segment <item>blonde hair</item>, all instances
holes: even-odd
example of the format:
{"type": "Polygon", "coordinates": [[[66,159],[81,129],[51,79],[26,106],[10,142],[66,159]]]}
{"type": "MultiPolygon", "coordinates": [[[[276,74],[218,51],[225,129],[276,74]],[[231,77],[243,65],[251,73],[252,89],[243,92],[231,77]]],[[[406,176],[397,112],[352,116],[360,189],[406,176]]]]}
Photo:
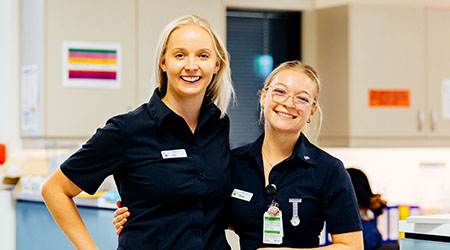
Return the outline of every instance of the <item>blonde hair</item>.
{"type": "MultiPolygon", "coordinates": [[[[271,72],[264,82],[264,88],[262,89],[267,89],[272,81],[275,75],[282,71],[286,70],[290,70],[297,71],[303,73],[315,83],[316,88],[316,92],[314,97],[315,103],[319,117],[318,123],[316,123],[316,128],[310,133],[310,137],[314,140],[316,140],[320,132],[321,127],[322,123],[322,112],[319,103],[319,93],[321,85],[321,81],[315,69],[311,66],[303,63],[297,60],[287,61],[281,64],[271,72]]],[[[261,106],[260,117],[260,122],[263,122],[264,117],[263,113],[263,109],[261,106]]],[[[309,127],[307,123],[303,129],[302,127],[302,132],[306,133],[309,127]]],[[[317,116],[313,116],[313,120],[314,118],[317,116]]]]}
{"type": "Polygon", "coordinates": [[[200,26],[208,32],[213,41],[215,51],[220,60],[220,67],[218,71],[214,76],[206,91],[206,95],[214,102],[221,112],[221,118],[225,116],[230,101],[235,95],[231,79],[231,73],[228,53],[224,44],[207,20],[197,15],[186,15],[177,18],[168,23],[162,31],[159,37],[158,44],[155,55],[155,72],[154,77],[155,87],[160,89],[163,95],[165,95],[167,90],[167,77],[165,71],[164,73],[160,66],[161,59],[164,55],[170,34],[176,29],[189,24],[194,24],[200,26]]]}

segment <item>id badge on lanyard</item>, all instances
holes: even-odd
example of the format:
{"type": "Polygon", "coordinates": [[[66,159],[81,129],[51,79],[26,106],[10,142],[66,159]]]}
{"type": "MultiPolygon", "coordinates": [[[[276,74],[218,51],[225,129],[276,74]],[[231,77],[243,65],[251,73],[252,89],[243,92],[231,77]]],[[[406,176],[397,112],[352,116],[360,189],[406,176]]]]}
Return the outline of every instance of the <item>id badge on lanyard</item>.
{"type": "Polygon", "coordinates": [[[282,240],[284,235],[283,230],[282,212],[280,210],[276,201],[272,201],[272,203],[264,214],[263,217],[263,244],[282,244],[282,240]]]}

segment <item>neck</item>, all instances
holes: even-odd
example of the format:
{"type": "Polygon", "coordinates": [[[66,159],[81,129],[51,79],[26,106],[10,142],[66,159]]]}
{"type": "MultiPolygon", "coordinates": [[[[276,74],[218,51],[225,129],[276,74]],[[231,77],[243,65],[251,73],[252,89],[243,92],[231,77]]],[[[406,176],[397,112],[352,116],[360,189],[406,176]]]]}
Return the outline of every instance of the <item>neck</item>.
{"type": "Polygon", "coordinates": [[[185,98],[177,96],[172,96],[166,95],[162,100],[169,108],[184,119],[188,125],[192,133],[194,133],[198,123],[200,111],[203,100],[203,96],[199,97],[191,97],[185,98]]]}
{"type": "Polygon", "coordinates": [[[263,142],[262,149],[269,161],[273,164],[272,167],[290,156],[293,152],[296,143],[300,135],[300,132],[296,134],[286,133],[282,132],[282,133],[275,131],[267,127],[269,126],[266,123],[265,130],[264,140],[263,142]]]}

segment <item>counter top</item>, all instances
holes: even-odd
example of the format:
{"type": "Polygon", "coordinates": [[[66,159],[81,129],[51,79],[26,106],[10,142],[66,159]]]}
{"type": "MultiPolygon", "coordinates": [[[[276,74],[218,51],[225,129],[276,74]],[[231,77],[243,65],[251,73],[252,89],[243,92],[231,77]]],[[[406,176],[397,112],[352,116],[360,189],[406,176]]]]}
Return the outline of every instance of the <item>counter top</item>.
{"type": "MultiPolygon", "coordinates": [[[[109,201],[101,197],[99,198],[74,198],[75,204],[78,206],[90,207],[108,209],[113,209],[113,210],[117,209],[115,202],[109,201]]],[[[14,197],[16,200],[20,200],[36,202],[44,202],[42,197],[40,195],[26,194],[20,193],[16,193],[15,192],[14,197]]]]}
{"type": "Polygon", "coordinates": [[[450,214],[438,214],[436,215],[432,215],[416,216],[412,216],[408,217],[406,221],[409,223],[413,223],[432,224],[450,224],[450,214]]]}
{"type": "Polygon", "coordinates": [[[399,226],[399,231],[407,233],[420,234],[440,236],[450,237],[450,214],[441,214],[437,215],[413,216],[408,217],[407,220],[400,221],[399,226]]]}

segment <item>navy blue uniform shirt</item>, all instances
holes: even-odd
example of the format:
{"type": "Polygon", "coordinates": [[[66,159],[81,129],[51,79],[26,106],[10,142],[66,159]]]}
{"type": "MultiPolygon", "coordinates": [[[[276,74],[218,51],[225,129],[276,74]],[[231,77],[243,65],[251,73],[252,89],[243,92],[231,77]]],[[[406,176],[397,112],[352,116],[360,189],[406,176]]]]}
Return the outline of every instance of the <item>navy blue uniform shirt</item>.
{"type": "Polygon", "coordinates": [[[362,220],[363,229],[364,249],[367,250],[371,250],[375,249],[381,245],[382,243],[382,237],[380,233],[377,228],[376,224],[374,220],[362,220]]]}
{"type": "Polygon", "coordinates": [[[233,228],[240,238],[241,250],[254,250],[260,247],[278,246],[284,247],[310,248],[319,246],[319,235],[326,221],[328,233],[337,234],[361,230],[361,223],[355,195],[351,181],[341,161],[333,157],[310,143],[302,133],[296,144],[292,155],[272,168],[269,177],[269,185],[273,183],[276,187],[271,194],[265,186],[261,149],[264,135],[260,136],[254,143],[232,150],[233,180],[233,187],[254,194],[249,202],[243,200],[232,198],[230,220],[233,228]],[[282,245],[263,245],[263,215],[273,201],[277,202],[282,213],[284,235],[282,245]],[[300,221],[299,226],[294,226],[290,223],[293,213],[293,205],[288,199],[303,199],[298,205],[298,214],[300,221]]]}
{"type": "Polygon", "coordinates": [[[62,172],[79,187],[88,193],[93,194],[107,176],[113,174],[122,200],[122,205],[128,207],[131,214],[119,238],[119,249],[159,249],[229,249],[224,233],[223,208],[231,192],[231,176],[229,138],[229,120],[227,116],[220,120],[220,110],[206,98],[202,105],[198,125],[193,134],[184,119],[176,114],[162,102],[159,91],[155,91],[149,103],[144,104],[133,111],[112,118],[87,141],[85,145],[61,165],[62,172]],[[185,150],[187,157],[163,159],[161,151],[169,151],[178,149],[185,150]]]}

